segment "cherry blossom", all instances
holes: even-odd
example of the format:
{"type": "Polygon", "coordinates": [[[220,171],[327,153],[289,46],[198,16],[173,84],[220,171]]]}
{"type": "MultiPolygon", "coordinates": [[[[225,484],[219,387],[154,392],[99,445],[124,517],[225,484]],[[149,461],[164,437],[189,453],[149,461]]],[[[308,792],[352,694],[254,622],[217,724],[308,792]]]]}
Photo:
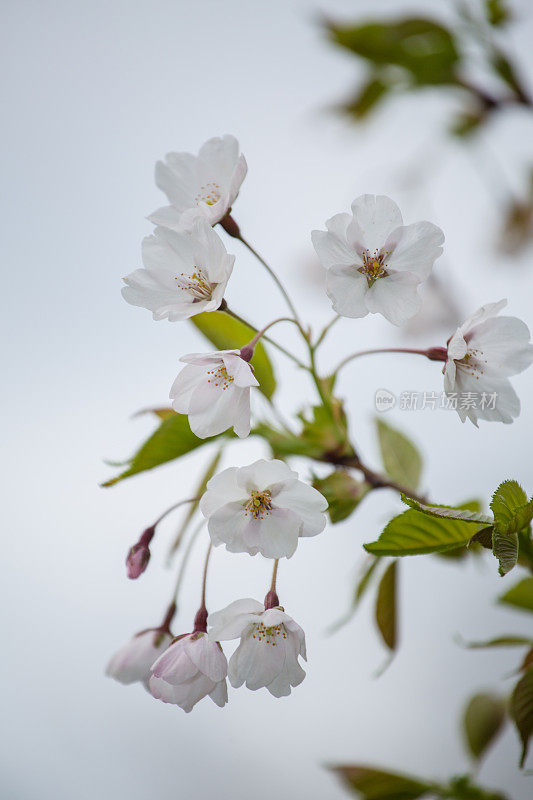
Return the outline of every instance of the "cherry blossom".
{"type": "Polygon", "coordinates": [[[468,418],[477,427],[477,419],[510,423],[520,414],[520,401],[508,378],[525,370],[533,361],[533,346],[530,342],[530,333],[526,323],[515,317],[496,315],[507,305],[507,299],[481,307],[459,327],[448,343],[446,364],[444,370],[444,390],[448,396],[462,395],[463,402],[457,402],[457,411],[463,423],[468,418]],[[475,402],[467,403],[463,400],[470,393],[475,393],[475,402]]]}
{"type": "Polygon", "coordinates": [[[254,691],[265,686],[274,697],[289,696],[292,687],[299,685],[305,677],[305,673],[298,661],[299,656],[306,660],[305,634],[302,628],[280,607],[265,609],[263,604],[253,599],[249,598],[235,601],[222,610],[208,615],[209,637],[212,641],[221,641],[240,638],[240,643],[229,662],[228,677],[232,686],[238,689],[244,682],[247,688],[254,691]]]}
{"type": "Polygon", "coordinates": [[[327,231],[312,231],[312,240],[319,259],[327,271],[326,290],[335,311],[342,316],[360,318],[370,313],[380,313],[393,324],[401,325],[418,312],[421,302],[417,286],[428,277],[435,261],[441,255],[444,236],[440,228],[429,222],[423,221],[404,226],[399,207],[388,197],[365,194],[352,202],[352,214],[345,213],[337,214],[326,222],[327,231]]]}
{"type": "Polygon", "coordinates": [[[296,550],[299,537],[316,535],[324,529],[326,522],[325,511],[328,504],[324,497],[314,488],[299,480],[298,475],[283,462],[275,460],[259,460],[248,466],[239,468],[231,467],[219,473],[208,482],[207,489],[200,502],[200,509],[208,521],[208,531],[214,545],[225,544],[228,551],[235,552],[246,552],[253,556],[259,553],[270,558],[291,557],[296,550]]]}
{"type": "Polygon", "coordinates": [[[247,165],[244,156],[239,153],[239,144],[236,138],[230,135],[212,138],[204,143],[197,156],[184,152],[169,152],[164,161],[157,161],[155,172],[156,185],[166,194],[171,205],[160,208],[148,217],[153,223],[178,230],[189,230],[195,220],[199,217],[206,219],[211,226],[220,222],[230,210],[239,192],[240,187],[247,173],[247,165]]]}
{"type": "Polygon", "coordinates": [[[208,695],[218,706],[223,707],[227,702],[227,687],[226,683],[227,661],[219,643],[209,640],[205,632],[196,631],[177,638],[152,666],[152,674],[149,681],[149,690],[154,697],[164,702],[178,705],[187,713],[191,711],[195,704],[208,695]]]}
{"type": "Polygon", "coordinates": [[[206,438],[218,434],[231,427],[240,438],[246,437],[250,431],[250,388],[259,385],[248,362],[241,358],[239,349],[203,354],[188,354],[179,359],[187,364],[178,375],[171,388],[170,396],[174,410],[183,414],[188,414],[191,429],[199,438],[206,438]]]}
{"type": "Polygon", "coordinates": [[[228,281],[232,273],[235,257],[228,254],[221,239],[204,218],[194,222],[190,233],[173,231],[160,226],[142,242],[142,253],[144,268],[138,269],[123,279],[126,284],[122,289],[123,298],[132,305],[144,307],[152,311],[154,320],[180,321],[200,313],[214,311],[220,307],[228,281]]]}
{"type": "Polygon", "coordinates": [[[168,632],[155,629],[150,629],[136,635],[116,652],[110,660],[106,669],[106,675],[124,684],[130,684],[136,682],[142,682],[147,687],[151,668],[156,660],[167,648],[172,640],[172,636],[168,632]]]}

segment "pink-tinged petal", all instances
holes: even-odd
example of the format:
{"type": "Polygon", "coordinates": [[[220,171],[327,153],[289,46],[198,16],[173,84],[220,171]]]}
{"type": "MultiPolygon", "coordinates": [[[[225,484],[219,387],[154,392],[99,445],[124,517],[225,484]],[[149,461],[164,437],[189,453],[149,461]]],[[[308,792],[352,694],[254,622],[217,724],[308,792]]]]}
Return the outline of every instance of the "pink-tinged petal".
{"type": "Polygon", "coordinates": [[[418,277],[408,272],[399,272],[386,277],[378,278],[366,294],[365,300],[368,310],[374,313],[380,313],[394,325],[401,325],[417,313],[421,305],[421,299],[417,291],[417,287],[420,281],[418,277]]]}
{"type": "Polygon", "coordinates": [[[222,681],[227,676],[227,660],[218,642],[211,642],[205,633],[196,637],[195,635],[187,638],[184,645],[185,650],[190,660],[197,668],[201,672],[214,682],[222,681]]]}
{"type": "Polygon", "coordinates": [[[236,600],[220,611],[209,614],[208,619],[209,632],[207,637],[212,641],[224,641],[240,637],[244,630],[252,623],[258,619],[258,615],[264,611],[264,605],[251,598],[247,598],[240,600],[236,600]]]}
{"type": "Polygon", "coordinates": [[[106,674],[124,684],[130,684],[134,682],[144,682],[149,678],[151,666],[167,648],[172,638],[170,635],[151,630],[134,637],[114,654],[107,665],[106,674]]]}
{"type": "Polygon", "coordinates": [[[275,499],[276,506],[289,509],[298,515],[303,522],[303,527],[300,533],[301,536],[315,536],[325,528],[326,520],[324,512],[328,506],[327,500],[317,490],[301,481],[297,481],[279,493],[275,499]]]}
{"type": "Polygon", "coordinates": [[[152,665],[152,674],[160,678],[173,685],[177,685],[191,679],[197,673],[197,668],[190,659],[185,648],[185,643],[190,637],[190,635],[182,638],[170,646],[152,665]]]}
{"type": "Polygon", "coordinates": [[[424,221],[405,226],[401,226],[392,233],[384,244],[382,250],[390,255],[385,255],[386,266],[392,270],[406,271],[416,274],[421,280],[425,280],[429,275],[436,259],[442,254],[444,238],[444,234],[440,228],[429,222],[424,221]]]}
{"type": "Polygon", "coordinates": [[[333,309],[340,315],[351,318],[362,318],[368,314],[368,309],[365,303],[365,297],[368,291],[368,281],[354,266],[334,266],[327,271],[326,282],[326,292],[332,303],[333,309]]]}
{"type": "Polygon", "coordinates": [[[365,194],[353,201],[352,206],[353,220],[348,227],[347,236],[349,245],[357,251],[361,248],[368,249],[371,253],[382,248],[392,231],[401,226],[403,222],[401,213],[396,203],[386,196],[365,194]]]}
{"type": "Polygon", "coordinates": [[[221,680],[209,694],[210,697],[217,706],[222,707],[227,704],[228,700],[227,684],[225,679],[221,680]]]}
{"type": "Polygon", "coordinates": [[[484,369],[492,374],[498,374],[503,377],[518,374],[530,366],[533,361],[533,347],[530,343],[530,330],[524,322],[514,317],[499,317],[486,320],[476,326],[468,337],[468,349],[479,350],[481,359],[485,364],[484,369]]]}

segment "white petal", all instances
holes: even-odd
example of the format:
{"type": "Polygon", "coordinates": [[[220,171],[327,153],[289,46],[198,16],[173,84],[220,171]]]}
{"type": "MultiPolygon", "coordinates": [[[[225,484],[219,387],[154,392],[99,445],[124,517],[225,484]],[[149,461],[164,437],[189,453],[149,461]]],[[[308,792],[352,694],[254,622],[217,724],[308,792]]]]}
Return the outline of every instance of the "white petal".
{"type": "Polygon", "coordinates": [[[225,679],[219,682],[215,687],[212,692],[209,693],[210,698],[214,701],[217,706],[222,707],[227,704],[228,700],[227,684],[225,679]]]}
{"type": "Polygon", "coordinates": [[[192,395],[199,383],[203,381],[205,377],[205,368],[194,365],[186,365],[180,372],[173,383],[169,394],[172,404],[173,409],[179,413],[187,414],[189,410],[192,395]]]}
{"type": "Polygon", "coordinates": [[[234,467],[230,467],[220,472],[208,481],[206,491],[200,502],[200,509],[204,516],[208,517],[214,513],[217,509],[228,503],[236,501],[245,502],[247,498],[247,494],[237,482],[236,477],[238,468],[234,467]]]}
{"type": "Polygon", "coordinates": [[[251,598],[247,598],[234,601],[222,610],[209,614],[208,619],[209,632],[208,636],[211,641],[221,641],[228,640],[240,637],[245,628],[252,622],[256,621],[258,617],[264,610],[263,604],[251,598]]]}
{"type": "Polygon", "coordinates": [[[251,368],[250,364],[238,355],[230,354],[225,354],[222,359],[226,368],[228,375],[234,378],[234,385],[241,388],[252,387],[258,387],[259,383],[255,377],[251,368]]]}
{"type": "Polygon", "coordinates": [[[367,249],[372,253],[382,247],[393,230],[402,225],[402,215],[396,203],[386,196],[365,194],[353,201],[352,206],[353,219],[347,230],[347,234],[349,245],[357,250],[361,247],[367,249]]]}
{"type": "Polygon", "coordinates": [[[155,225],[164,227],[179,231],[183,230],[181,223],[181,214],[174,206],[171,205],[165,206],[158,209],[146,218],[155,225]]]}
{"type": "Polygon", "coordinates": [[[424,221],[406,226],[402,226],[393,232],[385,243],[382,250],[391,252],[391,256],[386,256],[385,260],[388,267],[394,270],[406,271],[417,274],[423,281],[428,277],[435,261],[442,253],[444,238],[442,230],[430,222],[424,221]]]}
{"type": "Polygon", "coordinates": [[[461,329],[458,329],[454,335],[451,338],[448,344],[447,351],[448,359],[459,360],[463,359],[467,353],[468,347],[462,334],[461,329]]]}
{"type": "Polygon", "coordinates": [[[367,308],[374,313],[380,313],[393,324],[400,325],[416,314],[420,308],[421,300],[416,289],[420,281],[418,277],[408,272],[401,272],[377,279],[366,295],[365,300],[367,308]]]}
{"type": "Polygon", "coordinates": [[[495,316],[508,304],[506,299],[499,300],[501,301],[486,304],[481,307],[462,324],[460,330],[464,333],[468,330],[490,318],[495,316]]]}
{"type": "Polygon", "coordinates": [[[149,678],[151,666],[167,648],[172,638],[169,634],[163,634],[151,630],[134,637],[114,654],[107,665],[106,674],[124,684],[130,684],[137,681],[145,682],[149,678]]]}
{"type": "Polygon", "coordinates": [[[248,493],[256,488],[263,491],[282,483],[286,483],[293,484],[299,475],[294,471],[283,461],[276,459],[260,459],[255,462],[245,467],[238,468],[236,476],[237,483],[248,493]]]}
{"type": "Polygon", "coordinates": [[[245,682],[248,689],[253,691],[266,686],[272,682],[280,672],[283,667],[285,655],[284,648],[281,644],[274,646],[267,644],[264,637],[261,642],[258,637],[254,640],[251,634],[242,640],[239,646],[229,661],[228,676],[232,686],[237,687],[245,682]]]}
{"type": "Polygon", "coordinates": [[[366,277],[355,268],[350,266],[334,266],[327,271],[326,282],[326,293],[331,300],[334,311],[343,316],[353,318],[361,318],[367,315],[368,311],[365,301],[365,296],[368,290],[368,283],[366,277]]]}
{"type": "Polygon", "coordinates": [[[335,265],[355,265],[360,266],[362,262],[358,254],[348,246],[346,238],[346,230],[351,220],[350,214],[342,213],[344,214],[338,214],[326,221],[327,232],[315,230],[311,233],[312,242],[318,257],[323,267],[327,269],[335,265]]]}
{"type": "Polygon", "coordinates": [[[177,685],[191,679],[197,673],[197,667],[190,659],[185,648],[185,644],[190,637],[189,635],[180,639],[169,647],[152,665],[152,674],[158,678],[162,678],[168,683],[177,685]]]}
{"type": "Polygon", "coordinates": [[[250,520],[250,527],[259,532],[260,538],[259,550],[264,557],[271,558],[291,557],[296,550],[302,523],[300,517],[292,511],[275,507],[260,520],[250,520]]]}
{"type": "Polygon", "coordinates": [[[180,213],[193,205],[195,197],[199,189],[197,173],[197,160],[195,156],[189,153],[181,152],[172,152],[167,154],[165,162],[157,161],[155,171],[155,183],[167,196],[170,202],[180,213]]]}
{"type": "Polygon", "coordinates": [[[303,527],[300,533],[301,536],[315,536],[325,528],[326,520],[324,512],[328,506],[327,500],[317,490],[301,481],[297,481],[278,494],[275,499],[276,506],[289,509],[298,515],[303,522],[303,527]]]}
{"type": "Polygon", "coordinates": [[[474,328],[468,339],[469,348],[479,349],[482,353],[487,369],[502,376],[508,376],[520,373],[533,363],[533,347],[530,343],[530,333],[526,323],[514,317],[499,317],[486,320],[474,328]]]}

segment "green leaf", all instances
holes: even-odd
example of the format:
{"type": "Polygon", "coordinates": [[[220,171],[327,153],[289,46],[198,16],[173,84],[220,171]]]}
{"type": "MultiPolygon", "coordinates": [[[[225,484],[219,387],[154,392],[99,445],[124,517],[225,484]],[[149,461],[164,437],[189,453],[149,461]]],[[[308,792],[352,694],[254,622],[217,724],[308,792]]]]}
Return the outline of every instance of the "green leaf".
{"type": "Polygon", "coordinates": [[[458,519],[429,516],[413,509],[409,509],[391,520],[385,528],[377,541],[363,545],[367,551],[376,555],[402,556],[440,552],[460,547],[467,544],[472,534],[472,522],[458,519]]]}
{"type": "Polygon", "coordinates": [[[480,759],[502,729],[505,719],[506,711],[505,704],[501,698],[487,693],[481,693],[472,697],[466,707],[463,720],[465,736],[468,747],[474,759],[480,759]]]}
{"type": "Polygon", "coordinates": [[[397,643],[397,570],[398,568],[397,561],[393,561],[387,568],[381,579],[378,589],[376,604],[375,615],[378,628],[385,643],[390,650],[395,650],[397,643]]]}
{"type": "Polygon", "coordinates": [[[197,500],[189,504],[188,510],[182,524],[179,529],[169,552],[169,557],[173,554],[179,546],[183,538],[194,515],[198,508],[201,497],[205,492],[208,481],[212,478],[218,466],[223,452],[222,446],[215,454],[202,476],[194,494],[197,500]]]}
{"type": "Polygon", "coordinates": [[[509,21],[511,15],[507,0],[485,0],[485,7],[487,18],[490,24],[496,27],[498,26],[502,26],[509,21]]]}
{"type": "Polygon", "coordinates": [[[100,485],[106,487],[112,486],[124,479],[155,467],[184,455],[218,437],[213,437],[206,439],[201,439],[191,432],[187,416],[173,412],[173,415],[163,420],[157,429],[141,446],[128,462],[128,468],[115,477],[100,485]]]}
{"type": "Polygon", "coordinates": [[[325,478],[314,477],[313,486],[324,495],[329,504],[328,511],[330,519],[333,524],[341,521],[349,517],[370,489],[367,484],[353,478],[347,471],[340,469],[333,472],[325,478]]]}
{"type": "Polygon", "coordinates": [[[473,642],[466,642],[464,645],[470,649],[476,649],[496,647],[510,647],[530,645],[533,646],[533,639],[525,637],[508,635],[510,636],[501,636],[490,640],[473,642]]]}
{"type": "Polygon", "coordinates": [[[334,766],[330,769],[340,777],[347,788],[354,790],[365,800],[414,800],[428,793],[433,789],[433,784],[408,776],[361,765],[334,766]]]}
{"type": "Polygon", "coordinates": [[[333,633],[337,631],[347,623],[353,617],[359,602],[365,593],[370,584],[373,575],[380,561],[380,557],[367,556],[367,564],[365,568],[357,581],[351,607],[346,614],[329,628],[328,633],[333,633]]]}
{"type": "Polygon", "coordinates": [[[518,532],[527,527],[533,518],[533,499],[529,503],[524,491],[515,480],[507,480],[500,484],[494,493],[490,506],[493,513],[495,526],[500,534],[505,535],[518,532]]]}
{"type": "Polygon", "coordinates": [[[528,577],[523,579],[517,584],[512,587],[504,594],[499,598],[498,602],[513,606],[524,610],[533,612],[533,577],[528,577]]]}
{"type": "Polygon", "coordinates": [[[376,422],[379,445],[384,468],[388,476],[394,481],[401,484],[414,491],[416,490],[419,484],[422,468],[422,458],[416,446],[402,433],[386,423],[380,418],[376,418],[376,422]]]}
{"type": "Polygon", "coordinates": [[[499,574],[502,576],[506,575],[517,563],[519,547],[517,533],[512,533],[507,535],[503,535],[495,528],[493,531],[493,554],[498,559],[499,565],[499,574]]]}
{"type": "Polygon", "coordinates": [[[507,796],[499,792],[495,792],[483,788],[472,782],[471,775],[461,775],[451,779],[448,786],[440,787],[435,796],[441,798],[446,798],[446,800],[508,800],[507,796]]]}
{"type": "MultiPolygon", "coordinates": [[[[250,327],[223,312],[215,311],[196,315],[190,320],[207,339],[214,345],[217,350],[240,349],[253,338],[255,331],[250,327]]],[[[254,368],[255,376],[259,383],[259,389],[267,398],[271,398],[276,388],[276,382],[271,362],[261,341],[257,343],[251,363],[254,368]]]]}
{"type": "Polygon", "coordinates": [[[383,100],[390,88],[390,84],[386,83],[378,77],[372,75],[360,88],[356,95],[342,106],[343,111],[353,117],[357,120],[361,120],[365,117],[383,100]]]}
{"type": "Polygon", "coordinates": [[[472,511],[464,506],[460,508],[454,508],[449,506],[431,505],[427,505],[401,494],[402,501],[412,508],[425,514],[435,517],[450,520],[459,520],[466,523],[481,524],[493,524],[493,519],[477,511],[472,511]]]}
{"type": "Polygon", "coordinates": [[[527,670],[514,689],[511,699],[510,711],[518,731],[523,746],[520,763],[520,767],[523,767],[527,756],[529,740],[533,732],[533,667],[527,670]]]}
{"type": "Polygon", "coordinates": [[[455,69],[459,61],[459,56],[452,33],[444,27],[430,20],[421,18],[409,18],[391,22],[374,22],[359,26],[346,26],[328,25],[330,37],[339,45],[377,65],[397,65],[408,71],[413,83],[420,86],[456,82],[455,69]]]}

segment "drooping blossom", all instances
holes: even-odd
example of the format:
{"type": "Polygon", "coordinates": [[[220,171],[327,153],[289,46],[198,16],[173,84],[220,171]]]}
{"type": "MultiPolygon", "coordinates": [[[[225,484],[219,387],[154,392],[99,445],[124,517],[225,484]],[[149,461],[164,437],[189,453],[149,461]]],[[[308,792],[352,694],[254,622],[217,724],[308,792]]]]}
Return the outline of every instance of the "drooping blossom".
{"type": "Polygon", "coordinates": [[[518,318],[509,316],[496,316],[506,305],[507,299],[484,305],[462,324],[448,342],[444,372],[444,389],[449,398],[453,398],[462,422],[469,418],[476,427],[478,419],[510,423],[520,414],[520,401],[508,378],[525,370],[533,361],[533,346],[530,342],[530,333],[526,324],[518,318]]]}
{"type": "Polygon", "coordinates": [[[240,643],[229,662],[228,675],[231,684],[235,689],[245,683],[248,689],[255,690],[264,687],[277,698],[291,694],[291,687],[295,687],[302,682],[306,674],[298,662],[299,655],[306,661],[305,634],[301,627],[280,607],[265,609],[262,603],[250,598],[235,601],[222,610],[208,615],[209,637],[212,641],[222,641],[240,638],[240,643]]]}
{"type": "Polygon", "coordinates": [[[154,697],[164,702],[178,705],[187,713],[191,711],[195,704],[208,695],[220,708],[227,703],[227,661],[219,643],[209,640],[205,632],[197,631],[177,638],[152,666],[152,674],[149,681],[149,690],[154,697]]]}
{"type": "Polygon", "coordinates": [[[124,684],[130,684],[136,682],[142,682],[147,688],[151,668],[156,660],[167,648],[172,640],[172,634],[158,629],[150,629],[136,635],[116,652],[109,661],[105,674],[124,684]]]}
{"type": "Polygon", "coordinates": [[[325,511],[328,505],[326,500],[317,490],[300,480],[297,473],[289,468],[283,461],[275,460],[259,460],[246,467],[225,469],[208,482],[207,489],[200,502],[200,509],[208,521],[208,531],[214,545],[225,544],[228,551],[235,552],[246,552],[253,556],[259,553],[270,558],[291,557],[296,550],[299,537],[315,536],[324,529],[326,522],[325,511]]]}
{"type": "Polygon", "coordinates": [[[144,268],[138,269],[123,279],[126,284],[122,289],[123,298],[132,305],[144,307],[151,311],[155,320],[167,319],[172,322],[186,319],[202,312],[214,311],[220,307],[228,281],[232,273],[235,257],[228,254],[221,239],[204,218],[194,222],[190,233],[171,230],[163,227],[157,227],[152,235],[145,237],[142,244],[142,255],[144,268]]]}
{"type": "Polygon", "coordinates": [[[171,205],[160,208],[148,217],[153,223],[178,230],[189,230],[195,220],[199,217],[206,219],[211,226],[220,222],[230,210],[239,192],[240,187],[247,173],[247,165],[244,156],[239,153],[239,144],[236,138],[230,135],[210,139],[204,143],[197,156],[184,152],[169,152],[164,161],[157,161],[155,172],[156,185],[166,194],[171,205]]]}
{"type": "Polygon", "coordinates": [[[441,255],[444,236],[440,228],[426,220],[405,226],[398,206],[388,197],[365,194],[352,202],[352,214],[345,213],[337,214],[326,222],[327,231],[312,231],[312,240],[319,259],[327,271],[326,290],[335,311],[342,316],[360,318],[370,313],[380,313],[393,324],[400,325],[417,313],[422,303],[416,287],[429,276],[435,260],[441,255]]]}
{"type": "Polygon", "coordinates": [[[204,354],[188,354],[179,359],[187,364],[178,375],[171,388],[170,395],[173,409],[179,413],[188,415],[191,429],[198,437],[205,438],[218,434],[231,427],[240,438],[246,437],[250,431],[250,388],[259,385],[248,362],[241,358],[238,349],[204,354]]]}

